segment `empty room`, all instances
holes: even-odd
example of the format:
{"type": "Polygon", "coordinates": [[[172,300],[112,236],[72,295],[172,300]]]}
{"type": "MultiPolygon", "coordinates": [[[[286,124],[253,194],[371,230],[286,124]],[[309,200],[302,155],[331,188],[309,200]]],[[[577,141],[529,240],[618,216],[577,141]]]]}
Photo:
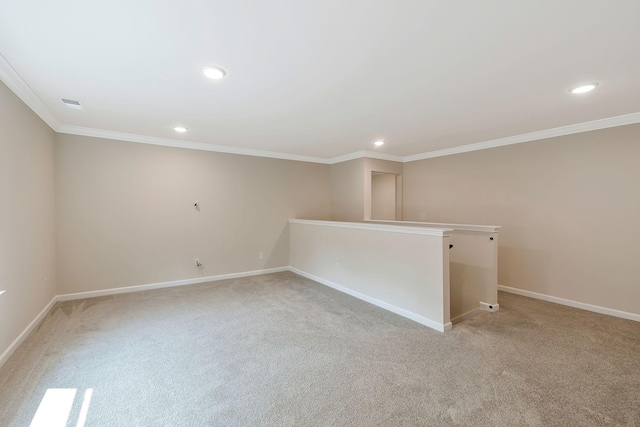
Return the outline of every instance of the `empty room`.
{"type": "Polygon", "coordinates": [[[0,2],[0,426],[640,426],[640,54],[640,1],[336,1],[121,1],[100,2],[4,0],[0,2]]]}

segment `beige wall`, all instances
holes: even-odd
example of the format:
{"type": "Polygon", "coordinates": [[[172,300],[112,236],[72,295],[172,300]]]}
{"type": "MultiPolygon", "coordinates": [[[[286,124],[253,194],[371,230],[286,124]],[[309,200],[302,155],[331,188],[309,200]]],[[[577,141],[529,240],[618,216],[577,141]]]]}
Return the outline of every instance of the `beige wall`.
{"type": "Polygon", "coordinates": [[[363,219],[372,219],[371,215],[372,203],[371,197],[372,193],[372,172],[380,172],[397,174],[396,187],[396,220],[402,220],[403,216],[402,212],[403,200],[403,163],[379,159],[365,158],[363,161],[363,177],[364,181],[361,189],[364,193],[364,215],[363,219]]]}
{"type": "Polygon", "coordinates": [[[396,210],[396,174],[380,173],[381,174],[376,174],[371,177],[371,219],[384,220],[395,220],[396,210]]]}
{"type": "Polygon", "coordinates": [[[331,197],[330,207],[331,211],[331,220],[336,221],[344,221],[361,222],[364,218],[364,209],[365,199],[363,190],[364,186],[364,159],[357,159],[330,165],[331,197]]]}
{"type": "Polygon", "coordinates": [[[361,222],[366,219],[371,219],[372,202],[371,197],[371,176],[373,171],[397,174],[396,201],[397,199],[396,216],[397,220],[402,218],[402,187],[403,179],[402,174],[403,164],[398,162],[367,158],[360,158],[331,165],[330,173],[331,185],[331,220],[340,221],[361,222]]]}
{"type": "Polygon", "coordinates": [[[301,218],[361,221],[370,213],[371,171],[401,174],[404,220],[419,220],[422,212],[429,221],[502,225],[499,255],[499,282],[503,285],[633,313],[640,313],[640,223],[640,124],[404,164],[374,159],[358,159],[329,166],[317,164],[170,148],[61,134],[57,135],[12,93],[0,83],[0,290],[7,290],[0,297],[0,351],[4,350],[50,301],[53,295],[288,266],[287,218],[301,218]],[[204,265],[200,270],[192,264],[197,256],[204,265]],[[194,200],[200,201],[201,211],[193,209],[194,200]]]}
{"type": "Polygon", "coordinates": [[[55,294],[54,163],[54,132],[2,83],[0,83],[0,291],[5,290],[4,294],[0,295],[0,355],[4,352],[9,346],[51,300],[55,294]]]}
{"type": "Polygon", "coordinates": [[[492,149],[413,162],[404,164],[404,212],[406,220],[418,220],[424,212],[428,221],[439,222],[501,225],[499,253],[499,283],[503,285],[638,314],[640,308],[640,125],[630,125],[492,149]]]}
{"type": "Polygon", "coordinates": [[[173,148],[59,134],[56,138],[58,255],[58,281],[60,294],[129,286],[288,266],[289,240],[287,222],[289,218],[329,219],[329,166],[318,164],[173,148]],[[193,264],[197,256],[204,267],[199,269],[193,264]],[[200,205],[200,212],[193,207],[196,199],[200,205]],[[259,252],[264,252],[264,259],[258,259],[259,252]]]}

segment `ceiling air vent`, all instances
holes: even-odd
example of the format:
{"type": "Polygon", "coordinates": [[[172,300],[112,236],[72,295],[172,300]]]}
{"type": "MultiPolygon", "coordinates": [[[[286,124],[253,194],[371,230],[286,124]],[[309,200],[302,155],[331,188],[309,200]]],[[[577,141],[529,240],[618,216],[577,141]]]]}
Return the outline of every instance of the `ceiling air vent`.
{"type": "Polygon", "coordinates": [[[62,98],[62,102],[64,103],[66,107],[74,109],[83,110],[84,110],[84,107],[80,101],[62,98]]]}

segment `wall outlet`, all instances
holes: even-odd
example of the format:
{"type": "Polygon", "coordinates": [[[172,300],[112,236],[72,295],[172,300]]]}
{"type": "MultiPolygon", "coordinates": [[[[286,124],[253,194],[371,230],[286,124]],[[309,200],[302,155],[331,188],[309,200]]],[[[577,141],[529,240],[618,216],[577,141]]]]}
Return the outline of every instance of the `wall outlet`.
{"type": "Polygon", "coordinates": [[[199,258],[196,258],[195,261],[195,265],[196,267],[200,267],[203,265],[200,262],[199,258]]]}
{"type": "Polygon", "coordinates": [[[340,268],[340,264],[337,262],[336,261],[334,267],[337,272],[340,268]]]}
{"type": "Polygon", "coordinates": [[[263,252],[259,252],[258,257],[258,259],[262,260],[263,258],[264,260],[264,254],[263,252]]]}

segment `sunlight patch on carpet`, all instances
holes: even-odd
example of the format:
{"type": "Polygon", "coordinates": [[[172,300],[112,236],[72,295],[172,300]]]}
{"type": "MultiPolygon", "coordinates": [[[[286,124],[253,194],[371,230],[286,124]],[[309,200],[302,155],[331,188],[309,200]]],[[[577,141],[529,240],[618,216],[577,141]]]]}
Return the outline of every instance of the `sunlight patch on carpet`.
{"type": "MultiPolygon", "coordinates": [[[[49,388],[40,403],[35,415],[29,427],[64,427],[67,425],[69,418],[77,393],[77,389],[63,388],[49,388]]],[[[91,399],[94,390],[90,388],[85,391],[81,408],[76,427],[84,427],[86,420],[91,399]]]]}

